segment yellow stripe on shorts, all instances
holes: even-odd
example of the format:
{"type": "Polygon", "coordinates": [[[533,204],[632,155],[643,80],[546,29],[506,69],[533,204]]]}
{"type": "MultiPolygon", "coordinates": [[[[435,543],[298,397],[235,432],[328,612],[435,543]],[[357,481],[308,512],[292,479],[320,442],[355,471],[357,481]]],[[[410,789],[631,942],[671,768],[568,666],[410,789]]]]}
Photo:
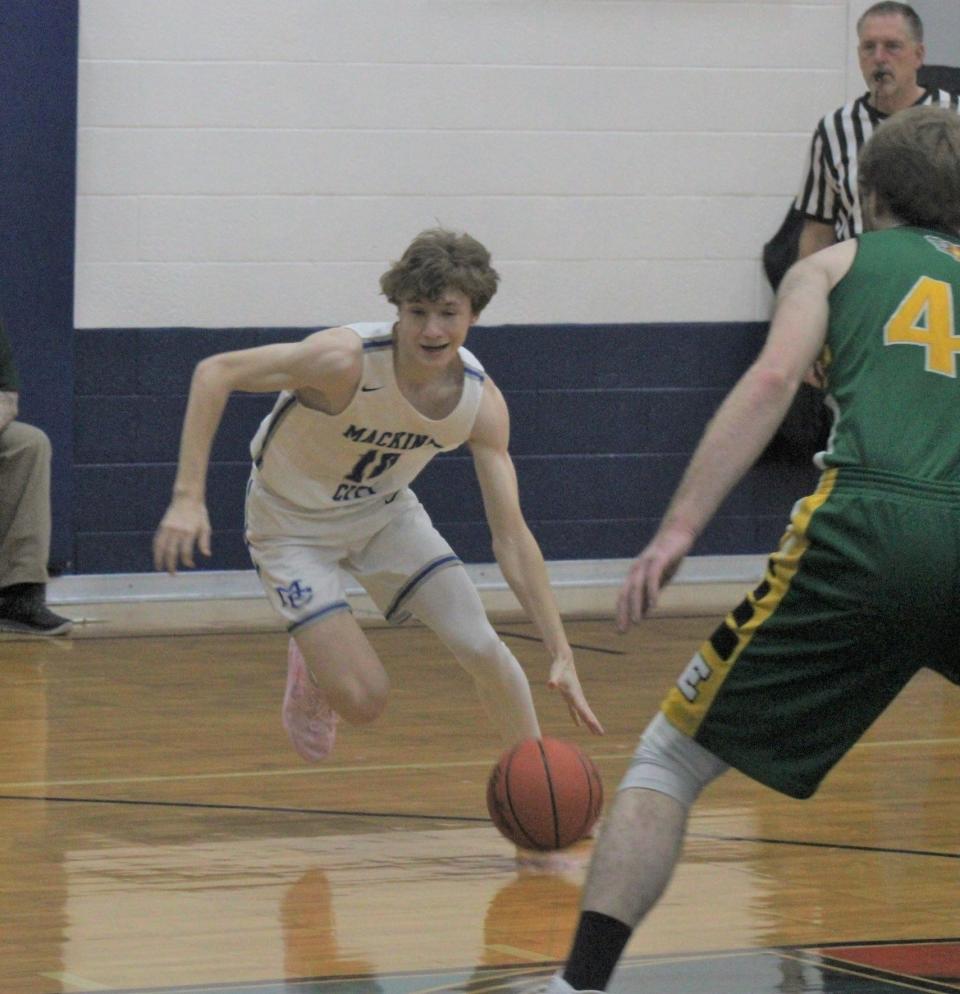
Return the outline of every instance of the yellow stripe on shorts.
{"type": "Polygon", "coordinates": [[[833,468],[823,473],[815,492],[797,502],[791,515],[790,522],[776,552],[770,556],[763,580],[724,620],[709,639],[702,644],[662,703],[661,709],[675,727],[691,737],[695,736],[732,667],[760,627],[776,609],[786,595],[809,544],[807,533],[813,514],[827,500],[835,485],[837,470],[833,468]]]}

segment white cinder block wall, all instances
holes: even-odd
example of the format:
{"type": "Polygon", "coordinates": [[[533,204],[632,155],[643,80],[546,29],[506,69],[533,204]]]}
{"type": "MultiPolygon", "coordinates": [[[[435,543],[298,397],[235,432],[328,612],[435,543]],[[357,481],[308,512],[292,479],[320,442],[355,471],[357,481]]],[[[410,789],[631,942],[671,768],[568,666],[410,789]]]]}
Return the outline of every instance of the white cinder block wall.
{"type": "Polygon", "coordinates": [[[860,91],[851,31],[865,0],[618,0],[81,0],[76,318],[78,328],[182,326],[310,326],[391,316],[377,289],[378,276],[418,230],[438,223],[471,231],[490,247],[503,277],[502,290],[484,315],[483,323],[749,321],[767,318],[770,300],[759,261],[762,244],[774,232],[799,182],[809,138],[819,116],[860,91]]]}

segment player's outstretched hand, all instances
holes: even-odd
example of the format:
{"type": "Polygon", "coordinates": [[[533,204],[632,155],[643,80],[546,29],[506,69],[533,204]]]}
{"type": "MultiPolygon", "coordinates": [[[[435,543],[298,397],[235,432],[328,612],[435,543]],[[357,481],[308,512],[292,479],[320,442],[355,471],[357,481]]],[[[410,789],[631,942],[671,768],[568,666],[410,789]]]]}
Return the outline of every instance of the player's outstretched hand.
{"type": "Polygon", "coordinates": [[[156,532],[153,541],[154,568],[165,571],[174,576],[180,563],[191,568],[195,566],[194,555],[195,546],[205,556],[211,555],[211,530],[207,509],[204,503],[190,498],[181,497],[173,499],[156,532]]]}
{"type": "Polygon", "coordinates": [[[579,726],[585,726],[595,735],[604,735],[604,729],[589,705],[582,690],[576,668],[572,658],[557,658],[552,664],[548,681],[548,687],[558,691],[564,699],[573,720],[579,726]]]}
{"type": "Polygon", "coordinates": [[[669,581],[692,546],[695,536],[688,532],[677,529],[666,528],[659,531],[650,543],[634,561],[619,594],[617,604],[617,628],[622,633],[627,631],[631,623],[638,623],[656,607],[660,591],[669,581]]]}

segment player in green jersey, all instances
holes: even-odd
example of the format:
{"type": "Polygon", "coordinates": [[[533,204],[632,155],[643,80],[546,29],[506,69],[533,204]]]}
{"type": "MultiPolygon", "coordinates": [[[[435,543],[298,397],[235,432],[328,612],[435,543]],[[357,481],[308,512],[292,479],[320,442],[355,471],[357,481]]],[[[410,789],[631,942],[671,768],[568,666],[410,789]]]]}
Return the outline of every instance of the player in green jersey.
{"type": "Polygon", "coordinates": [[[797,263],[782,281],[766,345],[714,416],[652,541],[633,564],[617,604],[621,631],[646,616],[717,508],[767,445],[810,364],[822,357],[834,423],[827,449],[816,458],[823,472],[817,492],[797,503],[779,549],[771,556],[764,579],[728,616],[694,656],[642,737],[596,846],[584,892],[580,921],[566,967],[539,989],[545,994],[603,990],[631,934],[663,892],[680,851],[689,808],[706,784],[732,766],[788,796],[807,797],[920,668],[930,667],[960,684],[960,415],[960,117],[950,110],[922,106],[897,113],[878,129],[862,151],[859,175],[868,233],[825,249],[797,263]]]}

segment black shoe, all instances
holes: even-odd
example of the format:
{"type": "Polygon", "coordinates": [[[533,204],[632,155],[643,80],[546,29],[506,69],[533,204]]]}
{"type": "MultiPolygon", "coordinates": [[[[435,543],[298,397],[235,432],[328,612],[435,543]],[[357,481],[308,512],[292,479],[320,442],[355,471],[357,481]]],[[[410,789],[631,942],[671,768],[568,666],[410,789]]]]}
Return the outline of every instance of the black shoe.
{"type": "Polygon", "coordinates": [[[72,629],[73,620],[54,614],[42,601],[30,598],[9,598],[0,602],[0,632],[11,632],[50,636],[66,635],[72,629]]]}

